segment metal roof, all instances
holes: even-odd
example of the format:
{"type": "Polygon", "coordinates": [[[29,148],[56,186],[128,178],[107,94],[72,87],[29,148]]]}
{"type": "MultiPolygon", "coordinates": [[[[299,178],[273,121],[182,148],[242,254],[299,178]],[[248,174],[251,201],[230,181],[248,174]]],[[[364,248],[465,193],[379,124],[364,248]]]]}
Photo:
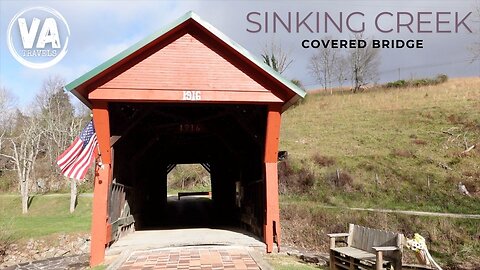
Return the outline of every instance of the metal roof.
{"type": "Polygon", "coordinates": [[[88,106],[90,106],[90,102],[84,98],[81,94],[77,92],[77,88],[90,80],[127,57],[131,55],[183,23],[191,19],[199,24],[226,44],[245,57],[275,79],[284,85],[296,95],[293,98],[285,103],[284,110],[301,98],[305,97],[306,93],[303,89],[294,84],[289,80],[283,77],[277,72],[269,66],[260,60],[240,45],[228,37],[212,25],[202,19],[193,11],[190,11],[185,14],[170,24],[148,36],[91,70],[68,84],[63,88],[67,91],[70,91],[84,103],[88,106]]]}

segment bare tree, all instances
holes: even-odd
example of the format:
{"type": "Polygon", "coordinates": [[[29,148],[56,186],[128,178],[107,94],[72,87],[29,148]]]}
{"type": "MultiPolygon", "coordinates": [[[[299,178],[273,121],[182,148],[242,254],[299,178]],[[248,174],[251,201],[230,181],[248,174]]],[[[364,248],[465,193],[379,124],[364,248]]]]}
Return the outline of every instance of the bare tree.
{"type": "Polygon", "coordinates": [[[349,76],[349,72],[348,61],[344,55],[339,55],[336,62],[334,66],[334,76],[337,82],[339,87],[342,87],[346,80],[348,80],[349,76]]]}
{"type": "MultiPolygon", "coordinates": [[[[42,90],[36,98],[36,103],[39,109],[39,114],[41,125],[44,129],[45,133],[45,142],[48,146],[48,155],[51,172],[55,174],[58,170],[56,163],[56,159],[70,144],[81,129],[82,122],[82,118],[75,117],[75,111],[73,106],[70,102],[68,96],[62,89],[65,84],[65,80],[58,76],[52,76],[45,80],[43,84],[42,90]]],[[[71,195],[70,212],[74,211],[77,200],[77,183],[75,179],[70,179],[71,195]]]]}
{"type": "Polygon", "coordinates": [[[288,68],[293,61],[290,56],[289,53],[284,50],[281,45],[274,40],[270,42],[271,43],[266,45],[262,54],[263,61],[272,68],[276,71],[281,74],[288,68]]]}
{"type": "Polygon", "coordinates": [[[1,88],[0,93],[0,124],[1,128],[0,139],[0,156],[6,158],[13,163],[14,168],[17,172],[19,188],[22,200],[22,213],[27,213],[28,209],[29,189],[32,173],[34,169],[37,158],[43,150],[42,138],[43,132],[42,128],[39,126],[38,119],[32,111],[31,115],[24,115],[19,111],[15,110],[13,98],[9,92],[5,88],[1,88]]]}
{"type": "MultiPolygon", "coordinates": [[[[380,64],[380,60],[379,49],[375,49],[370,45],[368,45],[364,48],[354,48],[350,49],[348,58],[350,66],[350,74],[354,93],[360,90],[364,86],[372,82],[375,82],[378,78],[378,68],[380,64]]],[[[355,40],[363,40],[363,33],[354,35],[355,40]]],[[[367,44],[371,44],[368,41],[367,44]]]]}
{"type": "Polygon", "coordinates": [[[82,123],[80,118],[76,119],[73,105],[70,102],[67,94],[63,91],[63,87],[65,84],[65,79],[55,76],[45,80],[41,91],[36,97],[36,104],[39,109],[39,115],[41,119],[41,123],[45,130],[46,134],[46,140],[49,145],[49,161],[53,171],[56,169],[56,159],[73,140],[79,131],[82,123]]]}
{"type": "Polygon", "coordinates": [[[0,153],[4,153],[9,152],[5,148],[6,136],[11,132],[13,125],[12,126],[13,116],[13,111],[15,110],[14,99],[13,95],[4,87],[0,87],[0,153]]]}
{"type": "Polygon", "coordinates": [[[43,131],[38,122],[38,118],[34,115],[28,116],[23,115],[19,112],[17,112],[15,123],[15,127],[8,136],[4,136],[1,142],[0,149],[3,149],[1,155],[9,159],[14,163],[18,178],[20,192],[22,200],[22,213],[28,213],[29,190],[32,173],[34,169],[37,158],[43,150],[42,139],[43,131]]]}
{"type": "Polygon", "coordinates": [[[5,88],[0,86],[0,178],[5,171],[15,170],[13,160],[6,155],[12,154],[8,145],[8,137],[11,133],[13,126],[13,117],[15,109],[15,105],[14,96],[5,88]]]}
{"type": "MultiPolygon", "coordinates": [[[[82,123],[82,118],[75,116],[74,108],[70,102],[67,94],[63,92],[64,80],[57,76],[46,79],[42,88],[29,112],[25,115],[19,111],[8,119],[4,120],[11,110],[8,105],[8,92],[3,89],[0,93],[0,155],[12,162],[18,175],[19,188],[22,198],[22,212],[26,214],[28,210],[29,190],[32,180],[37,178],[36,167],[41,168],[40,173],[58,176],[58,170],[56,164],[56,159],[69,145],[80,130],[82,123]]],[[[70,212],[74,210],[77,198],[77,181],[71,180],[71,203],[70,212]]]]}
{"type": "MultiPolygon", "coordinates": [[[[325,91],[330,87],[330,93],[333,94],[332,84],[336,76],[337,67],[338,63],[342,57],[338,49],[336,49],[329,47],[323,48],[319,47],[316,53],[314,53],[310,59],[309,69],[317,81],[323,86],[325,91]]],[[[331,39],[331,37],[326,37],[326,39],[331,39]]]]}
{"type": "Polygon", "coordinates": [[[14,96],[4,87],[0,87],[0,125],[1,131],[5,131],[4,129],[5,127],[11,119],[12,115],[15,110],[15,105],[16,101],[14,96]]]}

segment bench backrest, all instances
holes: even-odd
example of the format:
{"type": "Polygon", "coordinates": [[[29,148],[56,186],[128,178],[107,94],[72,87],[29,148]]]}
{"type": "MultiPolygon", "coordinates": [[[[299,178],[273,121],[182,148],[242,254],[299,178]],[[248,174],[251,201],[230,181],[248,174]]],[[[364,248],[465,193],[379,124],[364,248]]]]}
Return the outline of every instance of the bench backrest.
{"type": "MultiPolygon", "coordinates": [[[[375,253],[372,247],[392,246],[400,248],[400,254],[402,253],[403,245],[403,234],[385,231],[361,226],[353,224],[349,224],[349,236],[347,240],[349,246],[370,252],[375,253]]],[[[389,257],[394,258],[398,256],[398,251],[397,253],[391,252],[384,252],[385,257],[389,257]]]]}

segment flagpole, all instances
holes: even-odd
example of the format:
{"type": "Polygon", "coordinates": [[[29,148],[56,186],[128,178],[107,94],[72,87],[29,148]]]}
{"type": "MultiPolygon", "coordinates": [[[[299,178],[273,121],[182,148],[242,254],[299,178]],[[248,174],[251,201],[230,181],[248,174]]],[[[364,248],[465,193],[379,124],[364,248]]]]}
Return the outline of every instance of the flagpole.
{"type": "MultiPolygon", "coordinates": [[[[104,169],[104,167],[101,155],[99,144],[97,142],[97,144],[98,158],[100,160],[97,164],[97,166],[98,166],[102,169],[104,169]]],[[[90,114],[90,117],[92,117],[91,121],[93,121],[93,114],[90,114]]]]}
{"type": "Polygon", "coordinates": [[[104,165],[103,163],[101,154],[99,145],[97,142],[97,146],[98,156],[99,162],[97,162],[97,166],[98,166],[102,169],[104,169],[104,165]]]}

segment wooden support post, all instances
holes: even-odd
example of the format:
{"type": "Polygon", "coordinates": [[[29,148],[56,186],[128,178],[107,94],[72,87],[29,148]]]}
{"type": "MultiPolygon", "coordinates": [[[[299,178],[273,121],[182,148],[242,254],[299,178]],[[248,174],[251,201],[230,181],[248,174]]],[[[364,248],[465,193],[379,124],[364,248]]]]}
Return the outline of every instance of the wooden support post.
{"type": "Polygon", "coordinates": [[[355,225],[350,223],[349,226],[348,232],[349,236],[347,238],[347,245],[348,247],[352,246],[353,242],[353,236],[355,225]]]}
{"type": "Polygon", "coordinates": [[[265,152],[264,160],[265,164],[265,176],[266,218],[264,224],[264,239],[268,253],[272,252],[274,240],[276,242],[279,252],[280,250],[280,234],[279,211],[278,180],[277,162],[278,156],[278,148],[280,128],[281,118],[281,105],[271,105],[268,109],[266,133],[265,152]]]}
{"type": "Polygon", "coordinates": [[[383,268],[383,252],[381,251],[376,251],[376,265],[375,269],[378,270],[382,270],[383,268]]]}
{"type": "Polygon", "coordinates": [[[331,249],[335,248],[336,244],[336,238],[334,237],[330,237],[330,249],[331,249]]]}
{"type": "Polygon", "coordinates": [[[331,250],[330,249],[329,265],[329,269],[332,270],[336,270],[335,259],[335,251],[331,250]]]}
{"type": "Polygon", "coordinates": [[[95,266],[100,264],[104,261],[106,244],[107,244],[107,223],[108,215],[107,211],[108,207],[108,195],[109,185],[111,181],[110,167],[111,163],[110,148],[110,132],[109,121],[108,104],[105,102],[95,102],[93,105],[93,113],[94,125],[98,140],[102,161],[104,166],[103,168],[95,167],[95,174],[93,206],[91,234],[90,266],[95,266]]]}

